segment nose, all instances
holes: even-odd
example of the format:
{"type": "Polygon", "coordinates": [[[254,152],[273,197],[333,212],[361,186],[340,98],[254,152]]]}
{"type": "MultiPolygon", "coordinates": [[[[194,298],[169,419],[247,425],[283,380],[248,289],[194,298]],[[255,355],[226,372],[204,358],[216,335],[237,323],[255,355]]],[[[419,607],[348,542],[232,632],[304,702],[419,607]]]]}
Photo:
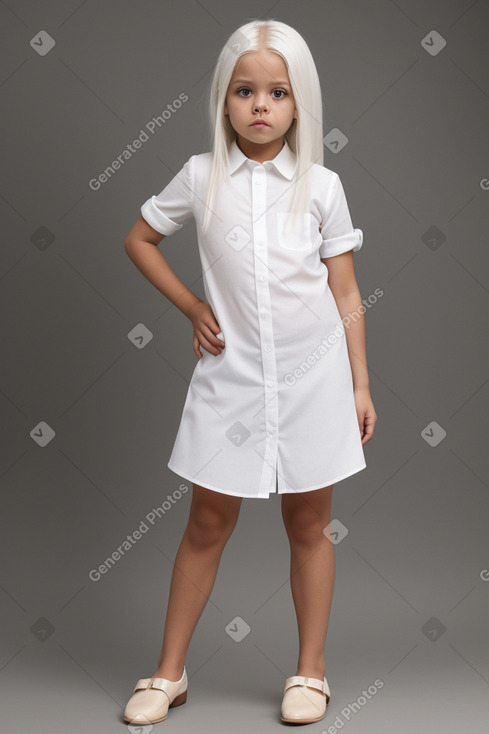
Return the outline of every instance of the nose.
{"type": "Polygon", "coordinates": [[[254,109],[255,112],[259,112],[261,110],[267,109],[268,107],[266,102],[262,102],[262,103],[255,102],[254,109]]]}

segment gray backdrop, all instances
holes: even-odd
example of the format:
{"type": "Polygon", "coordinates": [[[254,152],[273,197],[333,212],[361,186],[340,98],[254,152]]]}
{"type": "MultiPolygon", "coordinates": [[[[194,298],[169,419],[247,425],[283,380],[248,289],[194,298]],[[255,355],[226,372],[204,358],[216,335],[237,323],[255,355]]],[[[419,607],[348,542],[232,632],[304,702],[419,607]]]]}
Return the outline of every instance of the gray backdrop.
{"type": "MultiPolygon", "coordinates": [[[[143,2],[1,2],[3,60],[0,89],[1,105],[3,241],[0,280],[2,324],[1,590],[0,727],[2,731],[56,732],[121,731],[123,708],[138,678],[152,674],[160,648],[173,560],[187,520],[192,486],[166,468],[194,364],[191,323],[136,270],[122,246],[144,200],[160,191],[192,154],[210,150],[206,95],[218,53],[234,28],[257,16],[291,23],[305,37],[317,64],[324,95],[325,164],[342,176],[354,224],[364,231],[364,246],[354,259],[363,299],[380,287],[385,294],[365,313],[371,392],[379,418],[374,438],[365,448],[367,469],[336,484],[332,516],[346,527],[336,547],[337,577],[326,647],[326,672],[333,696],[325,720],[309,727],[316,732],[433,732],[482,731],[488,712],[489,661],[487,627],[489,591],[487,421],[489,106],[488,2],[405,0],[225,3],[217,1],[143,2]],[[89,576],[138,527],[142,534],[106,574],[89,576]],[[104,183],[97,178],[144,130],[148,137],[104,183]],[[183,94],[189,97],[149,134],[150,122],[183,94]],[[328,147],[328,133],[337,127],[349,142],[336,153],[328,147]],[[158,518],[153,510],[172,497],[158,518]]],[[[188,654],[189,699],[158,727],[174,731],[280,732],[279,710],[285,677],[295,674],[299,646],[289,582],[289,549],[280,514],[279,495],[243,501],[239,522],[225,550],[212,596],[199,622],[188,654]],[[251,630],[239,643],[225,629],[238,616],[251,630]]],[[[179,276],[204,299],[194,219],[159,246],[179,276]]]]}

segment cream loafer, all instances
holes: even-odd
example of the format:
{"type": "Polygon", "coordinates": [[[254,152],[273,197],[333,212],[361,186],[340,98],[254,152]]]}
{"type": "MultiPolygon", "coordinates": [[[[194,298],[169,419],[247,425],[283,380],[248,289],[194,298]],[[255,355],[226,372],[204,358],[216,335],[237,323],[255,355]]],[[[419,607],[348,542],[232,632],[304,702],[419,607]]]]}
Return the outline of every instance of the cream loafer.
{"type": "Polygon", "coordinates": [[[325,716],[326,710],[326,706],[330,699],[330,690],[326,678],[322,680],[314,678],[302,676],[293,676],[286,679],[283,699],[281,709],[281,720],[288,723],[313,723],[319,721],[325,716]]]}
{"type": "Polygon", "coordinates": [[[131,723],[138,723],[142,725],[161,722],[167,718],[169,708],[178,706],[186,702],[188,680],[185,666],[180,681],[173,681],[163,678],[148,678],[140,679],[133,690],[133,695],[129,700],[124,711],[124,721],[131,723]]]}

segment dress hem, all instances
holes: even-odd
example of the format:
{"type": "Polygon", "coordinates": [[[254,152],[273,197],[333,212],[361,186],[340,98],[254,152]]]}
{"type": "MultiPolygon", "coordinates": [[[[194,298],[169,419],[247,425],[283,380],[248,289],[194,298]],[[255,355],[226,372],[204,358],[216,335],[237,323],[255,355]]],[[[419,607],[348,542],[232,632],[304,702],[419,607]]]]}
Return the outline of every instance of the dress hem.
{"type": "MultiPolygon", "coordinates": [[[[248,494],[238,494],[223,490],[214,486],[208,485],[195,481],[199,486],[231,496],[246,498],[268,499],[273,495],[299,493],[303,493],[329,486],[359,472],[367,467],[365,460],[362,465],[332,480],[327,480],[315,486],[302,489],[294,489],[270,492],[266,495],[248,494]]],[[[194,480],[191,476],[180,470],[176,469],[172,463],[168,461],[167,465],[170,470],[189,481],[194,482],[194,480]]]]}

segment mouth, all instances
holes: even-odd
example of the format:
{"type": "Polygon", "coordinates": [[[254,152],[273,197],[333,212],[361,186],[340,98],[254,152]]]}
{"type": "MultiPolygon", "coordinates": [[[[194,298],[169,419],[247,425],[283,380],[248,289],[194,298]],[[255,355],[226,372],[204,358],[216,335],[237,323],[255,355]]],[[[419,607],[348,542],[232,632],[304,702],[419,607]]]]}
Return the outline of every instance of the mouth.
{"type": "Polygon", "coordinates": [[[256,127],[268,127],[269,125],[263,121],[258,121],[254,123],[253,122],[251,126],[256,127]]]}

